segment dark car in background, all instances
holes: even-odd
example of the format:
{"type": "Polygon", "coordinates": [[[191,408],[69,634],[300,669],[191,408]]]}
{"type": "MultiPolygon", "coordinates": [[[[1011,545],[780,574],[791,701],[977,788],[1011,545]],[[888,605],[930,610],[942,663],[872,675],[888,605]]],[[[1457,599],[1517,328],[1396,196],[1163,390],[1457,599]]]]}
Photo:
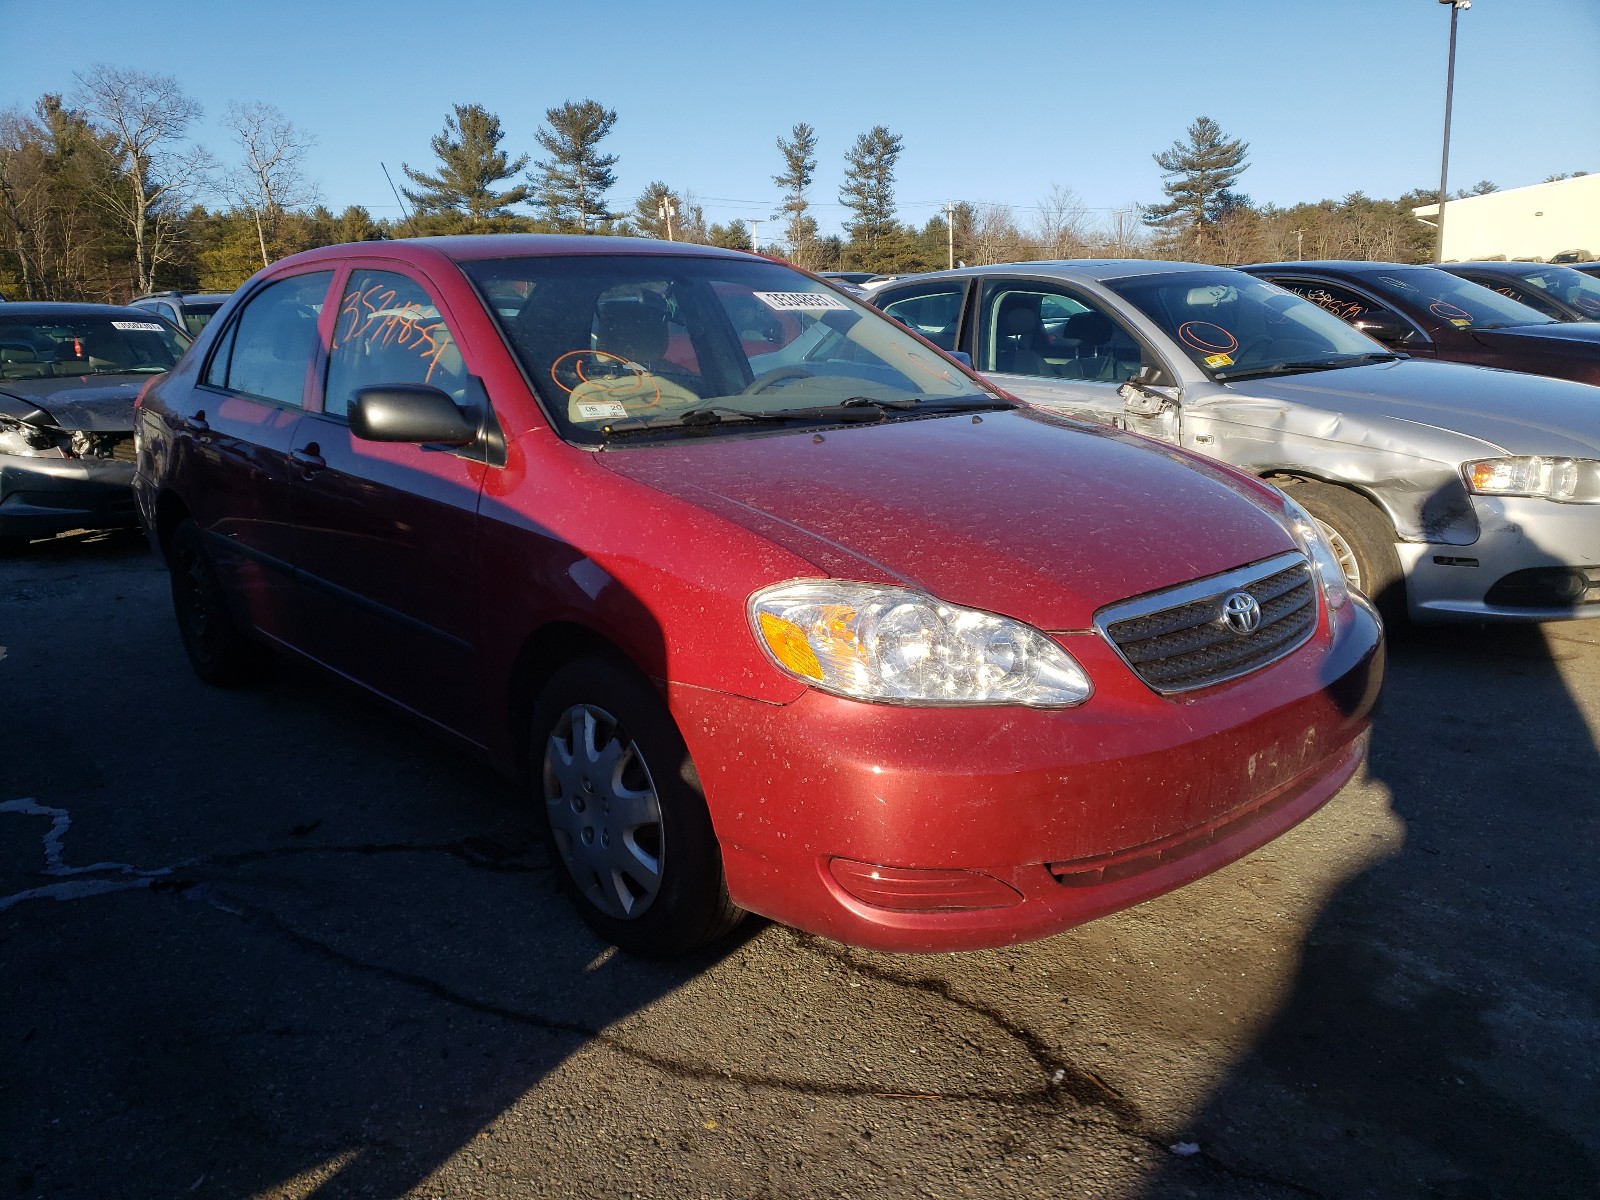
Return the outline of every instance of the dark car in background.
{"type": "Polygon", "coordinates": [[[1436,267],[1360,261],[1256,263],[1240,268],[1316,303],[1386,345],[1413,356],[1514,370],[1600,385],[1600,324],[1558,321],[1508,297],[1436,267]]]}
{"type": "Polygon", "coordinates": [[[1600,279],[1566,265],[1515,261],[1482,261],[1444,264],[1441,269],[1497,292],[1559,321],[1600,321],[1600,279]]]}
{"type": "Polygon", "coordinates": [[[148,309],[191,337],[197,336],[228,298],[229,293],[184,293],[175,290],[148,294],[130,301],[131,306],[148,309]]]}
{"type": "Polygon", "coordinates": [[[82,304],[13,302],[0,309],[0,548],[13,549],[29,540],[79,528],[112,528],[136,525],[137,519],[131,488],[134,470],[134,402],[142,386],[177,363],[190,343],[187,337],[138,308],[82,304]]]}

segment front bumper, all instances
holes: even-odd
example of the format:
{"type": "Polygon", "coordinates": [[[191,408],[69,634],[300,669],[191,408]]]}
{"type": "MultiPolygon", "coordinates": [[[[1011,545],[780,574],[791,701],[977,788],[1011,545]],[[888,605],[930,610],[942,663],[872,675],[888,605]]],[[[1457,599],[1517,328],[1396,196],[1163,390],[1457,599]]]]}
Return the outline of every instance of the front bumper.
{"type": "Polygon", "coordinates": [[[0,536],[40,538],[79,528],[119,528],[137,525],[137,513],[131,487],[134,475],[134,463],[115,459],[62,459],[0,454],[0,536]]]}
{"type": "Polygon", "coordinates": [[[1090,634],[1062,638],[1094,678],[1097,694],[1081,708],[1057,711],[1010,708],[903,708],[866,704],[810,692],[790,705],[771,705],[693,688],[668,687],[669,701],[700,771],[735,903],[788,924],[877,950],[922,952],[975,949],[1041,938],[1163,893],[1231,862],[1289,829],[1337,792],[1360,767],[1384,661],[1381,627],[1365,605],[1352,604],[1331,641],[1324,629],[1294,654],[1245,678],[1179,697],[1160,697],[1138,682],[1109,645],[1090,634]],[[830,865],[836,858],[910,871],[977,873],[1003,883],[1017,898],[1003,907],[911,910],[868,903],[846,891],[830,865]]]}
{"type": "Polygon", "coordinates": [[[1474,497],[1481,534],[1477,541],[1467,547],[1404,542],[1395,546],[1405,573],[1409,613],[1417,621],[1481,620],[1532,621],[1600,618],[1600,586],[1591,586],[1582,597],[1541,603],[1524,588],[1525,602],[1510,604],[1496,601],[1511,589],[1495,587],[1514,574],[1542,568],[1564,568],[1600,579],[1600,504],[1561,504],[1537,499],[1474,497]]]}

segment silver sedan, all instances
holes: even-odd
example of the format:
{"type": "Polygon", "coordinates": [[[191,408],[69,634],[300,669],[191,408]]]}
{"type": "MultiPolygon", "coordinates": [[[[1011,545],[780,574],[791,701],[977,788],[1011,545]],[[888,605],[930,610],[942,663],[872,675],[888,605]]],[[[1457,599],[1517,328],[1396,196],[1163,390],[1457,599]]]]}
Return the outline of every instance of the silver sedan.
{"type": "MultiPolygon", "coordinates": [[[[1084,260],[966,268],[898,281],[873,294],[873,303],[947,350],[968,355],[978,370],[1035,407],[1124,428],[1242,467],[1284,488],[1324,525],[1351,580],[1392,616],[1534,620],[1600,616],[1600,388],[1537,376],[1448,363],[1416,361],[1387,349],[1307,300],[1236,270],[1181,262],[1084,260]]],[[[1162,497],[1151,496],[1152,520],[1160,520],[1162,497]]]]}

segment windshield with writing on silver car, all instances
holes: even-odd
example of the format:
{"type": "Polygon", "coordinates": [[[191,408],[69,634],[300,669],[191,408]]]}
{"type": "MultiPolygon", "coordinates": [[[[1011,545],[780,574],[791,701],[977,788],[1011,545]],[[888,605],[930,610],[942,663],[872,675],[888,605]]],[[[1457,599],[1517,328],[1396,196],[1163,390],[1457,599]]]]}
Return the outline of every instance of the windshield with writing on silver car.
{"type": "Polygon", "coordinates": [[[1332,369],[1394,359],[1396,355],[1319,306],[1273,284],[1231,270],[1221,269],[1142,276],[1110,282],[1106,285],[1153,320],[1186,355],[1218,382],[1332,369]]]}

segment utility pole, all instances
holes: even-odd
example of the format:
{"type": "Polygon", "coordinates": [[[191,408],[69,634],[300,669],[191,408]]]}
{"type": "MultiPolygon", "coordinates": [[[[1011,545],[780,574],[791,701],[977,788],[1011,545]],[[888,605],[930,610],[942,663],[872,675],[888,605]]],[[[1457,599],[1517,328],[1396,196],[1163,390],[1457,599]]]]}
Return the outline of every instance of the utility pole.
{"type": "Polygon", "coordinates": [[[946,209],[947,221],[947,247],[948,269],[954,269],[954,254],[953,250],[954,240],[954,202],[947,201],[946,209]]]}
{"type": "Polygon", "coordinates": [[[673,230],[672,222],[677,213],[675,201],[670,197],[662,197],[658,204],[658,218],[666,222],[667,236],[669,241],[675,240],[673,230]]]}
{"type": "Polygon", "coordinates": [[[1447,179],[1453,92],[1453,83],[1458,17],[1460,12],[1471,7],[1471,0],[1439,0],[1440,4],[1451,5],[1451,14],[1447,74],[1447,81],[1437,225],[1436,230],[1435,263],[1443,263],[1445,212],[1448,194],[1447,179]]]}
{"type": "Polygon", "coordinates": [[[752,251],[759,253],[759,220],[751,218],[752,234],[752,251]]]}
{"type": "Polygon", "coordinates": [[[1304,257],[1303,252],[1303,228],[1298,228],[1291,231],[1295,234],[1297,241],[1296,259],[1303,261],[1304,257]]]}

